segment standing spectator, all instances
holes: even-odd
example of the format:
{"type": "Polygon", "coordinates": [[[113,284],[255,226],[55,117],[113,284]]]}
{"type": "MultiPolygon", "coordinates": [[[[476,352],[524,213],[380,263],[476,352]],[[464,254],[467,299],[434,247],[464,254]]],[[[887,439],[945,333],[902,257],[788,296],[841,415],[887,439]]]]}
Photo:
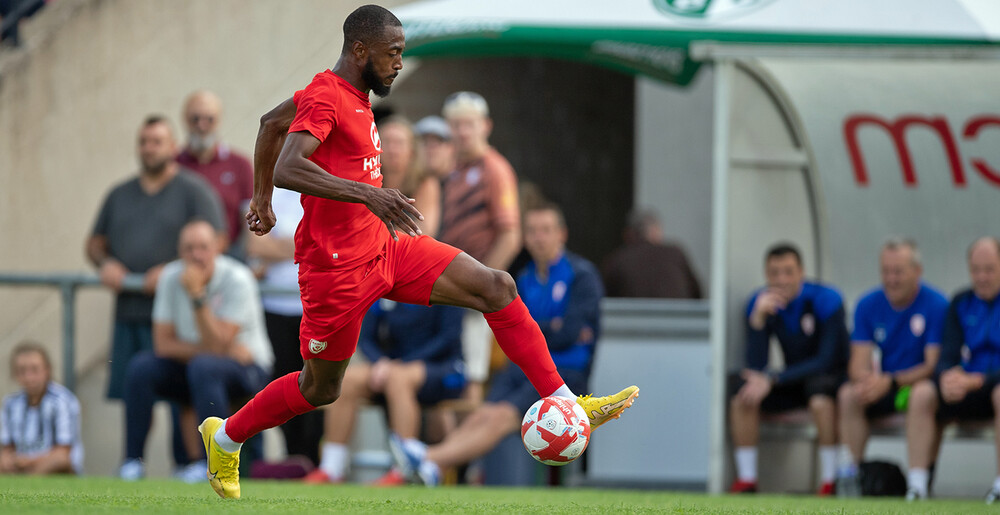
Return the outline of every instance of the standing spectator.
{"type": "MultiPolygon", "coordinates": [[[[600,303],[603,293],[600,277],[593,264],[565,249],[568,233],[561,210],[553,204],[536,206],[525,213],[525,244],[534,259],[517,278],[518,288],[532,317],[538,322],[559,372],[574,391],[586,391],[596,342],[599,335],[600,303]]],[[[393,436],[390,440],[397,463],[407,476],[429,486],[440,483],[441,469],[465,463],[490,451],[507,435],[519,429],[522,416],[539,397],[522,371],[514,364],[509,365],[495,375],[487,400],[463,420],[461,424],[440,443],[429,447],[393,436]]]]}
{"type": "MultiPolygon", "coordinates": [[[[986,236],[975,241],[969,248],[967,258],[972,287],[953,296],[947,311],[941,341],[941,353],[935,376],[916,383],[910,393],[907,420],[908,462],[909,463],[907,500],[924,499],[928,496],[929,468],[935,460],[940,440],[938,436],[941,425],[958,420],[994,420],[997,462],[1000,467],[1000,417],[995,416],[1000,412],[1000,342],[1000,302],[996,301],[1000,293],[1000,240],[986,236]]],[[[985,501],[990,504],[1000,498],[1000,475],[994,481],[985,501]]]]}
{"type": "MultiPolygon", "coordinates": [[[[279,223],[267,234],[248,239],[248,256],[262,274],[261,285],[292,290],[290,294],[266,293],[261,296],[269,340],[275,357],[273,379],[301,370],[304,364],[298,348],[303,309],[298,291],[298,266],[294,261],[294,234],[303,214],[299,193],[281,188],[274,188],[271,205],[279,223]]],[[[304,455],[315,465],[319,463],[319,447],[322,436],[323,414],[318,410],[294,417],[281,426],[288,456],[304,455]]]]}
{"type": "Polygon", "coordinates": [[[83,452],[80,430],[80,406],[75,396],[66,388],[52,381],[50,360],[44,348],[36,343],[22,343],[13,350],[11,357],[11,371],[21,390],[4,398],[0,412],[0,474],[36,474],[71,473],[78,474],[82,472],[83,452]]]}
{"type": "Polygon", "coordinates": [[[433,237],[437,234],[441,213],[441,183],[436,177],[427,173],[423,167],[422,148],[409,121],[400,116],[392,115],[380,121],[378,127],[383,152],[380,157],[382,166],[383,188],[394,188],[415,199],[415,206],[425,219],[415,221],[423,234],[433,237]]]}
{"type": "MultiPolygon", "coordinates": [[[[132,357],[139,352],[152,349],[152,314],[153,297],[162,267],[177,256],[177,241],[181,228],[189,221],[196,218],[208,220],[218,228],[223,227],[222,211],[217,198],[202,179],[178,166],[174,160],[177,148],[170,124],[163,116],[151,115],[143,123],[138,134],[139,175],[114,187],[105,199],[86,245],[87,257],[97,269],[102,283],[116,293],[116,300],[107,396],[111,399],[122,399],[124,394],[125,371],[132,357]],[[135,276],[141,291],[125,288],[128,276],[135,276]]],[[[191,458],[186,449],[178,420],[180,411],[173,405],[174,461],[179,466],[187,465],[191,458]]]]}
{"type": "MultiPolygon", "coordinates": [[[[475,92],[461,91],[450,95],[445,101],[442,113],[450,126],[457,167],[444,181],[440,240],[462,250],[488,267],[506,271],[521,248],[521,235],[516,174],[510,164],[488,141],[492,125],[486,100],[475,92]]],[[[463,351],[467,364],[467,372],[470,383],[469,397],[473,400],[482,399],[482,384],[487,378],[490,353],[491,334],[482,314],[469,311],[463,325],[463,351]]]]}
{"type": "Polygon", "coordinates": [[[244,261],[247,232],[244,228],[244,216],[253,193],[253,166],[247,158],[233,150],[219,138],[218,131],[222,109],[221,99],[214,93],[205,89],[191,93],[185,103],[183,114],[188,134],[187,144],[177,158],[178,163],[203,177],[214,189],[222,203],[226,228],[225,234],[229,241],[228,255],[244,261]]]}
{"type": "Polygon", "coordinates": [[[838,420],[842,445],[836,492],[840,496],[859,496],[860,492],[858,470],[869,435],[869,420],[903,411],[912,385],[931,376],[940,355],[941,332],[948,303],[943,295],[921,281],[922,269],[920,253],[912,239],[891,238],[883,245],[880,254],[880,271],[882,287],[866,293],[857,303],[848,370],[850,380],[838,390],[838,420]],[[876,362],[874,354],[877,347],[882,358],[876,362]]]}
{"type": "Polygon", "coordinates": [[[623,235],[624,245],[612,253],[605,262],[602,272],[609,297],[702,299],[701,287],[683,249],[677,245],[665,241],[661,224],[657,213],[649,208],[629,213],[628,223],[623,235]]]}
{"type": "MultiPolygon", "coordinates": [[[[257,283],[251,271],[244,264],[220,254],[218,233],[208,222],[196,220],[184,225],[178,243],[181,259],[167,264],[160,277],[153,312],[154,350],[141,353],[130,362],[126,378],[126,459],[119,472],[122,479],[135,480],[144,476],[143,455],[154,403],[161,398],[193,406],[198,417],[227,416],[231,413],[231,399],[252,396],[268,383],[273,357],[265,331],[257,283]]],[[[184,475],[203,482],[207,465],[202,461],[189,465],[184,475]]]]}
{"type": "MultiPolygon", "coordinates": [[[[339,399],[326,408],[325,439],[320,467],[305,478],[308,483],[343,482],[348,460],[348,447],[360,402],[377,398],[384,398],[389,416],[390,430],[407,445],[418,445],[422,405],[432,405],[444,400],[459,398],[465,385],[464,367],[461,350],[462,309],[446,305],[424,306],[412,305],[381,299],[369,310],[364,319],[358,345],[368,362],[347,367],[339,399]]],[[[379,484],[398,484],[404,481],[400,473],[394,470],[379,480],[379,484]]]]}
{"type": "Polygon", "coordinates": [[[820,448],[821,480],[820,496],[833,493],[836,468],[836,392],[843,380],[849,338],[841,295],[829,286],[805,281],[800,254],[793,245],[779,243],[768,250],[765,260],[766,286],[752,295],[746,307],[746,365],[740,373],[730,377],[730,425],[738,477],[731,487],[732,493],[751,493],[757,490],[757,445],[761,412],[773,413],[808,406],[817,428],[817,438],[820,448]],[[767,369],[771,336],[777,337],[786,367],[782,372],[767,369]]]}
{"type": "Polygon", "coordinates": [[[415,133],[419,136],[423,149],[422,157],[423,161],[421,167],[429,174],[443,181],[455,170],[455,150],[452,141],[451,129],[447,121],[438,116],[428,116],[418,121],[414,128],[415,133]]]}

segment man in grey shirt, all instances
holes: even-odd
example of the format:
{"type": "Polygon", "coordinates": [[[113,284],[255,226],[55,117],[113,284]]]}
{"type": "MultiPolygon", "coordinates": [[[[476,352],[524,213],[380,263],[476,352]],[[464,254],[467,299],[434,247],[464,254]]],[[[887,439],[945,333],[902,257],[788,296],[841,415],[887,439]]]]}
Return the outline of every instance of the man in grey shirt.
{"type": "MultiPolygon", "coordinates": [[[[152,350],[152,304],[158,277],[164,264],[177,257],[176,243],[181,227],[192,219],[204,219],[221,229],[223,225],[221,205],[208,184],[194,174],[181,169],[174,160],[177,147],[170,124],[164,117],[154,115],[146,118],[139,131],[137,148],[140,166],[139,175],[113,188],[104,201],[86,245],[87,258],[97,267],[102,283],[117,294],[110,361],[108,398],[122,400],[126,367],[133,356],[141,350],[152,350]],[[126,276],[142,277],[142,292],[123,291],[126,276]]],[[[174,456],[176,464],[182,467],[190,461],[175,420],[174,429],[174,456]]],[[[174,407],[174,419],[179,411],[174,407]]]]}
{"type": "MultiPolygon", "coordinates": [[[[122,478],[135,479],[143,475],[142,457],[151,422],[153,405],[160,398],[192,405],[200,418],[229,416],[232,398],[250,397],[269,382],[273,356],[265,330],[262,307],[256,281],[251,270],[235,259],[222,255],[217,232],[208,222],[196,220],[185,225],[181,231],[179,246],[180,259],[165,266],[159,278],[153,309],[153,350],[140,353],[130,362],[126,376],[126,459],[121,471],[122,478]]],[[[200,472],[202,481],[206,465],[202,462],[188,467],[200,472]]]]}

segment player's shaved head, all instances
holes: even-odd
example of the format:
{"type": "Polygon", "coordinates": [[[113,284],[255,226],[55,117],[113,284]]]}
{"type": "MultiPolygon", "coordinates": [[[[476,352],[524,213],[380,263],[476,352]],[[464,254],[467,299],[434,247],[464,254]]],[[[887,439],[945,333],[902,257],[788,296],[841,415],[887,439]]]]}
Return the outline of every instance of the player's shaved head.
{"type": "Polygon", "coordinates": [[[345,54],[350,51],[353,42],[360,41],[366,46],[370,46],[374,40],[380,39],[384,35],[386,27],[402,27],[401,21],[388,10],[380,6],[370,4],[359,7],[346,18],[343,28],[344,34],[344,43],[343,50],[345,54]]]}

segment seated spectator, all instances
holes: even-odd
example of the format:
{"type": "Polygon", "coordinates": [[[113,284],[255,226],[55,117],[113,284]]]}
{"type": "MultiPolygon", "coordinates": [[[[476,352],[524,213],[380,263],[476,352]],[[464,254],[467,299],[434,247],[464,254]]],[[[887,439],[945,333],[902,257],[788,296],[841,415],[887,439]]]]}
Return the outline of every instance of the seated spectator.
{"type": "Polygon", "coordinates": [[[605,261],[602,271],[608,297],[659,298],[698,299],[702,297],[701,286],[681,246],[665,241],[660,221],[655,211],[647,209],[630,212],[627,225],[623,235],[624,245],[612,253],[605,261]]]}
{"type": "MultiPolygon", "coordinates": [[[[997,299],[1000,294],[1000,239],[985,237],[975,241],[968,250],[968,264],[972,287],[953,296],[947,311],[942,334],[940,359],[934,377],[923,380],[914,385],[910,395],[906,426],[908,445],[908,501],[928,498],[930,467],[935,460],[940,442],[940,427],[953,421],[976,420],[993,420],[996,437],[1000,438],[1000,357],[1000,305],[997,299]]],[[[985,501],[990,504],[1000,498],[1000,475],[994,481],[985,501]]],[[[1000,443],[997,444],[997,459],[1000,466],[1000,443]]]]}
{"type": "MultiPolygon", "coordinates": [[[[603,289],[598,272],[591,263],[565,249],[568,233],[562,213],[555,205],[543,205],[528,209],[524,216],[524,243],[534,259],[517,278],[517,286],[523,300],[544,334],[558,371],[573,391],[586,391],[596,341],[599,335],[599,307],[603,289]]],[[[538,398],[538,394],[521,370],[512,363],[493,377],[486,401],[465,418],[441,443],[429,447],[417,441],[391,437],[390,442],[398,466],[409,479],[431,486],[439,484],[442,469],[463,464],[490,451],[508,434],[518,431],[523,415],[538,398]]]]}
{"type": "MultiPolygon", "coordinates": [[[[359,347],[369,363],[354,363],[346,370],[339,398],[325,410],[325,434],[320,467],[305,478],[308,483],[343,482],[349,458],[348,448],[357,412],[363,401],[383,397],[387,407],[391,431],[409,445],[419,444],[421,405],[432,405],[444,400],[460,398],[465,384],[464,367],[461,350],[462,309],[450,306],[416,306],[381,299],[366,313],[359,340],[359,347]]],[[[402,482],[400,472],[391,472],[379,482],[391,484],[402,482]]]]}
{"type": "Polygon", "coordinates": [[[800,252],[790,244],[778,244],[768,250],[765,260],[766,286],[752,294],[746,309],[746,365],[740,373],[730,377],[730,429],[734,447],[737,477],[730,490],[734,493],[751,493],[757,491],[757,444],[761,412],[775,413],[808,406],[817,428],[817,439],[820,447],[821,481],[820,496],[833,493],[836,467],[835,398],[837,390],[843,380],[849,338],[841,295],[830,287],[805,280],[800,252]],[[768,369],[771,336],[777,337],[786,367],[783,371],[768,369]]]}
{"type": "MultiPolygon", "coordinates": [[[[234,259],[220,254],[219,238],[214,228],[205,221],[193,221],[183,227],[179,241],[180,259],[165,266],[158,283],[153,308],[153,352],[146,351],[133,358],[127,370],[125,394],[126,414],[126,457],[119,474],[123,479],[134,480],[144,476],[143,459],[146,439],[150,428],[153,405],[159,399],[166,399],[193,406],[198,418],[228,416],[231,412],[231,401],[253,395],[268,383],[273,358],[265,331],[257,284],[250,269],[234,259]]],[[[206,463],[202,461],[190,464],[184,474],[185,479],[205,480],[206,463]]]]}
{"type": "Polygon", "coordinates": [[[941,332],[948,303],[943,295],[921,281],[922,269],[920,254],[913,240],[894,238],[883,244],[880,255],[880,271],[882,286],[863,295],[856,305],[848,371],[850,380],[838,390],[838,419],[841,441],[840,462],[836,491],[839,496],[860,496],[859,467],[869,435],[869,420],[904,411],[912,385],[931,376],[940,355],[941,332]],[[876,361],[873,353],[877,346],[881,359],[876,361]]]}
{"type": "Polygon", "coordinates": [[[22,343],[13,350],[11,357],[11,371],[21,390],[4,398],[0,412],[0,474],[27,474],[38,475],[60,473],[82,473],[83,451],[80,429],[80,406],[72,392],[51,380],[51,364],[47,353],[43,347],[34,343],[22,343]]]}

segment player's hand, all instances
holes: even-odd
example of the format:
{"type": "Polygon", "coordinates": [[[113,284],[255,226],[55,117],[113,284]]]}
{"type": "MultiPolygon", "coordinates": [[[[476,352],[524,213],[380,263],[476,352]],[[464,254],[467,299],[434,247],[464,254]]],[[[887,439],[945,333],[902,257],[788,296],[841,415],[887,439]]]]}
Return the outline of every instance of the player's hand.
{"type": "Polygon", "coordinates": [[[751,326],[755,329],[759,330],[763,328],[767,317],[775,315],[780,309],[784,309],[787,303],[782,295],[773,290],[765,290],[758,295],[751,311],[750,320],[751,326]]]}
{"type": "Polygon", "coordinates": [[[865,406],[873,403],[885,396],[891,390],[892,379],[890,375],[878,373],[880,374],[870,374],[857,383],[859,398],[865,406]]]}
{"type": "Polygon", "coordinates": [[[99,271],[99,276],[102,284],[116,292],[120,292],[122,288],[122,283],[128,272],[127,268],[120,262],[113,258],[107,258],[101,265],[99,271]]]}
{"type": "Polygon", "coordinates": [[[254,198],[250,201],[249,210],[245,217],[250,231],[259,236],[266,234],[276,225],[276,218],[269,200],[254,198]]]}
{"type": "Polygon", "coordinates": [[[737,394],[738,399],[747,406],[758,406],[762,401],[770,392],[772,388],[771,378],[765,373],[749,369],[745,369],[741,372],[741,376],[746,382],[737,394]]]}
{"type": "Polygon", "coordinates": [[[970,384],[970,376],[960,367],[954,367],[941,374],[940,381],[941,394],[944,401],[948,403],[955,403],[961,401],[972,388],[969,388],[970,384]]]}
{"type": "Polygon", "coordinates": [[[384,222],[394,240],[399,240],[396,231],[401,231],[413,236],[423,234],[415,221],[424,219],[423,215],[413,206],[415,199],[409,198],[396,189],[373,188],[369,192],[365,204],[369,210],[384,222]]]}

